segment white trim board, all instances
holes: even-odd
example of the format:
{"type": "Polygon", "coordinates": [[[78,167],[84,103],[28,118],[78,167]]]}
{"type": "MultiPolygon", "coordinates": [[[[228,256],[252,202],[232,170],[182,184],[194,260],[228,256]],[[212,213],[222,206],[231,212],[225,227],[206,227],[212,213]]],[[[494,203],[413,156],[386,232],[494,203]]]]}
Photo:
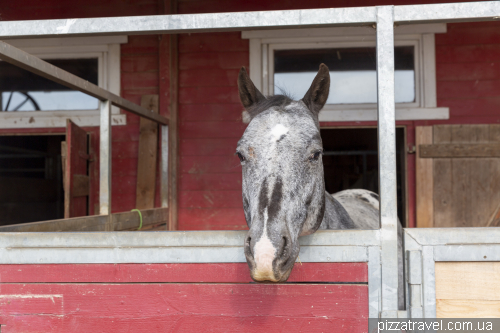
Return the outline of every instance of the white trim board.
{"type": "MultiPolygon", "coordinates": [[[[324,28],[242,31],[242,38],[249,39],[250,49],[250,76],[256,87],[266,95],[273,95],[273,57],[275,49],[291,49],[336,47],[376,46],[375,29],[369,25],[362,27],[344,27],[324,28]]],[[[415,49],[415,102],[396,104],[396,120],[410,120],[449,119],[449,108],[437,106],[435,50],[435,33],[444,33],[448,30],[445,22],[435,24],[424,24],[397,26],[395,30],[395,45],[412,45],[415,49]]],[[[325,122],[360,121],[377,121],[376,109],[376,104],[355,104],[339,105],[327,104],[320,114],[320,121],[325,122]]]]}
{"type": "MultiPolygon", "coordinates": [[[[128,36],[98,36],[94,37],[60,38],[9,40],[8,43],[42,59],[98,58],[98,86],[108,90],[115,94],[120,95],[121,86],[120,73],[120,44],[128,42],[128,36]]],[[[66,119],[70,119],[79,126],[100,126],[99,108],[94,110],[43,111],[0,112],[0,129],[15,128],[50,128],[66,126],[66,119]]],[[[126,125],[126,115],[121,113],[119,107],[112,107],[112,125],[126,125]]]]}
{"type": "MultiPolygon", "coordinates": [[[[351,110],[322,110],[319,115],[319,122],[332,122],[355,121],[377,121],[377,109],[371,109],[367,110],[360,109],[358,110],[355,109],[351,110]]],[[[449,108],[418,108],[400,109],[396,108],[395,115],[396,121],[422,120],[431,119],[449,119],[449,108]]]]}
{"type": "MultiPolygon", "coordinates": [[[[364,26],[360,27],[342,27],[320,28],[298,29],[263,30],[256,30],[242,31],[242,39],[269,38],[289,38],[293,36],[293,38],[308,37],[321,37],[344,36],[356,36],[371,35],[375,36],[376,30],[371,26],[364,26]]],[[[432,24],[419,24],[396,26],[393,32],[397,35],[404,34],[444,33],[447,33],[447,28],[446,23],[436,23],[432,24]]]]}

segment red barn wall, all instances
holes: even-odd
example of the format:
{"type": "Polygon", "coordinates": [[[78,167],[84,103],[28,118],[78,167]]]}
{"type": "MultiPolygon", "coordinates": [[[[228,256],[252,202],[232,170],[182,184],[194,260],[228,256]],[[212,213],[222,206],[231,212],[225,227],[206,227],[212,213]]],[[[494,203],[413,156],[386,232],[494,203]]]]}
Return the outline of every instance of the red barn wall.
{"type": "MultiPolygon", "coordinates": [[[[249,40],[241,40],[239,32],[223,33],[183,34],[179,38],[179,220],[179,230],[222,229],[246,229],[241,200],[241,172],[238,160],[234,155],[236,144],[245,127],[241,120],[241,108],[237,95],[236,78],[239,68],[249,64],[249,40]]],[[[498,123],[500,117],[500,22],[482,22],[478,23],[448,24],[448,33],[436,35],[437,88],[438,106],[450,107],[450,119],[442,121],[399,122],[407,127],[409,145],[414,144],[414,126],[442,123],[498,123]]],[[[0,19],[5,20],[19,20],[90,17],[150,15],[162,13],[162,1],[155,0],[133,1],[67,1],[51,0],[42,3],[30,0],[21,2],[8,0],[0,2],[0,19]]],[[[160,94],[160,105],[168,105],[168,90],[160,82],[160,77],[165,81],[165,73],[159,73],[159,53],[162,57],[169,56],[161,46],[160,36],[130,36],[128,44],[121,45],[122,96],[140,104],[140,96],[146,94],[160,94]]],[[[127,114],[127,125],[113,127],[113,212],[126,211],[135,208],[139,127],[139,117],[127,114]]],[[[287,0],[246,2],[234,0],[186,0],[177,2],[179,14],[194,13],[362,6],[415,4],[453,1],[369,1],[365,0],[309,1],[287,0]]],[[[410,225],[414,224],[415,189],[414,155],[408,155],[408,184],[410,225]]],[[[359,123],[329,123],[323,125],[336,126],[376,125],[372,122],[359,123]]],[[[37,130],[23,132],[60,132],[64,129],[37,130]]],[[[16,130],[0,130],[0,133],[24,131],[16,130]]],[[[92,132],[98,135],[98,130],[93,127],[92,132]]],[[[165,108],[159,112],[169,112],[165,108]]]]}

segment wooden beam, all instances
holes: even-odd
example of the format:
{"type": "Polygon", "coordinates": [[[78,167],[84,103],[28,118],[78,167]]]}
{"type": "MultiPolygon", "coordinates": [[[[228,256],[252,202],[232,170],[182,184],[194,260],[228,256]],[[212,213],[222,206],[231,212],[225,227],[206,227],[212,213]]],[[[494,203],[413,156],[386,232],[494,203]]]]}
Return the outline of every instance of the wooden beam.
{"type": "MultiPolygon", "coordinates": [[[[155,122],[141,117],[140,122],[139,151],[138,156],[137,186],[136,187],[136,209],[147,209],[154,208],[156,179],[157,156],[158,138],[158,124],[155,122]]],[[[149,109],[158,114],[158,95],[144,95],[141,99],[141,106],[149,109]]]]}
{"type": "MultiPolygon", "coordinates": [[[[0,232],[58,232],[81,231],[105,231],[108,220],[108,215],[98,215],[94,216],[89,216],[65,219],[53,220],[2,226],[0,228],[0,232]]],[[[133,212],[125,212],[112,214],[113,230],[117,231],[139,227],[140,220],[139,213],[135,211],[133,212]]],[[[143,223],[143,227],[164,223],[168,223],[168,218],[169,212],[168,208],[154,208],[156,209],[141,210],[143,223]]]]}
{"type": "MultiPolygon", "coordinates": [[[[179,152],[178,147],[179,143],[178,106],[178,75],[179,71],[178,58],[178,34],[160,35],[159,50],[159,69],[160,113],[169,118],[169,126],[168,130],[169,136],[168,140],[169,144],[168,151],[168,181],[169,191],[168,195],[169,219],[167,230],[178,230],[178,178],[179,152]],[[168,109],[168,115],[165,113],[168,109]]],[[[159,14],[177,14],[177,0],[164,0],[160,1],[159,14]]]]}
{"type": "MultiPolygon", "coordinates": [[[[429,159],[422,159],[419,150],[417,150],[416,163],[416,227],[433,227],[434,222],[433,219],[434,212],[433,199],[433,191],[434,193],[433,184],[433,160],[429,159]]],[[[433,137],[433,128],[430,126],[418,126],[416,129],[416,145],[419,146],[426,144],[432,143],[433,137]]]]}
{"type": "MultiPolygon", "coordinates": [[[[168,230],[178,230],[178,188],[177,190],[179,156],[178,147],[179,136],[178,123],[178,35],[170,35],[170,114],[169,135],[169,186],[170,190],[169,197],[169,204],[170,212],[168,230]]],[[[171,1],[175,4],[175,0],[171,1]]]]}
{"type": "Polygon", "coordinates": [[[500,144],[492,144],[483,143],[479,144],[425,144],[419,145],[420,158],[471,158],[484,157],[488,158],[495,157],[500,157],[500,144]]]}

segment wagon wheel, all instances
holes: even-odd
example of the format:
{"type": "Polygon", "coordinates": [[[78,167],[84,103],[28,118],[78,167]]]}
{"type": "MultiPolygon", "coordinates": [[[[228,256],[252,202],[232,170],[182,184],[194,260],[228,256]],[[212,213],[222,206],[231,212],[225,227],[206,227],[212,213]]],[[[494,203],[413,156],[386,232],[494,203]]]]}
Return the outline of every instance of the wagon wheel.
{"type": "Polygon", "coordinates": [[[36,111],[40,111],[40,108],[38,104],[27,92],[23,92],[17,91],[18,94],[19,93],[25,96],[25,99],[14,108],[10,110],[8,110],[10,105],[11,100],[13,95],[16,91],[11,91],[4,110],[1,111],[17,111],[27,102],[30,101],[36,111]]]}

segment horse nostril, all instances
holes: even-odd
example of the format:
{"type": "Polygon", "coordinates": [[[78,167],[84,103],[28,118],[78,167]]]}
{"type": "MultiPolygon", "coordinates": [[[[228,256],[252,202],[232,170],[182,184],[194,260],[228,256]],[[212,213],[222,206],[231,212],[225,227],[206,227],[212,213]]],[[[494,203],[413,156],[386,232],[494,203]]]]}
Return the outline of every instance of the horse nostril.
{"type": "Polygon", "coordinates": [[[279,255],[279,258],[284,258],[282,257],[286,256],[287,252],[287,237],[284,236],[283,239],[283,243],[281,251],[279,255]]]}
{"type": "Polygon", "coordinates": [[[251,238],[249,235],[246,240],[245,245],[249,254],[253,257],[253,255],[251,247],[251,238]]]}

